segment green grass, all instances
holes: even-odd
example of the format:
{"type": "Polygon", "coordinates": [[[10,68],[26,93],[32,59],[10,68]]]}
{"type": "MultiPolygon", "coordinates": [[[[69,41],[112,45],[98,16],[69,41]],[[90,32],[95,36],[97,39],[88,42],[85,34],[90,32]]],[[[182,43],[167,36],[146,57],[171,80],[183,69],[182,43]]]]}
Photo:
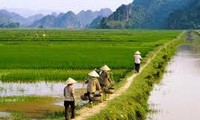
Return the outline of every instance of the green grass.
{"type": "Polygon", "coordinates": [[[74,42],[72,43],[66,42],[62,43],[56,43],[52,45],[34,45],[34,43],[30,45],[25,44],[15,45],[4,45],[0,46],[0,50],[5,51],[0,53],[1,58],[0,59],[0,68],[3,69],[24,68],[27,69],[31,68],[34,69],[38,68],[39,69],[51,68],[60,69],[93,69],[103,65],[107,63],[110,67],[114,69],[118,68],[128,68],[132,63],[132,55],[135,50],[139,49],[144,54],[151,49],[147,45],[143,45],[143,47],[131,47],[136,45],[133,43],[125,43],[121,44],[116,42],[99,42],[101,43],[95,42],[74,42]]]}
{"type": "MultiPolygon", "coordinates": [[[[74,79],[82,81],[87,77],[87,74],[92,70],[86,69],[79,70],[61,69],[7,69],[3,70],[0,70],[1,76],[3,82],[35,82],[43,80],[44,81],[65,81],[68,77],[73,76],[74,79]]],[[[117,82],[121,80],[118,78],[123,78],[125,75],[127,71],[126,69],[116,69],[112,70],[112,71],[114,79],[117,82]]],[[[1,87],[0,90],[1,92],[1,87]]]]}
{"type": "MultiPolygon", "coordinates": [[[[102,66],[106,63],[111,69],[118,70],[124,69],[124,72],[133,68],[133,54],[137,49],[142,53],[142,57],[145,57],[149,52],[154,50],[157,47],[171,40],[177,36],[182,31],[152,30],[154,31],[146,30],[33,30],[21,29],[17,30],[13,29],[6,30],[0,30],[0,74],[1,78],[0,79],[8,81],[11,80],[56,80],[61,80],[65,79],[69,76],[79,79],[81,79],[86,76],[88,71],[102,66]],[[34,36],[38,33],[39,37],[34,36]],[[44,37],[41,35],[43,34],[47,35],[44,37]],[[77,71],[84,71],[81,73],[75,71],[77,71]]],[[[118,80],[120,79],[120,74],[126,74],[126,72],[120,73],[116,71],[115,79],[118,80]]]]}

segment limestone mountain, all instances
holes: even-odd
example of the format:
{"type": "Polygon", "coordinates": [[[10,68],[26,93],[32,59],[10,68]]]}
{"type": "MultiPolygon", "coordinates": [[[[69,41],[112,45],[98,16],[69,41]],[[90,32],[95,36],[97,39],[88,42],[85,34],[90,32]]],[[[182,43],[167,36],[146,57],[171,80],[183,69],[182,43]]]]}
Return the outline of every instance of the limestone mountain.
{"type": "Polygon", "coordinates": [[[90,10],[84,11],[84,10],[78,13],[77,15],[79,22],[80,20],[81,27],[84,27],[90,24],[93,20],[99,16],[108,17],[111,13],[112,15],[112,11],[108,8],[104,8],[106,9],[102,9],[99,11],[94,11],[94,12],[90,10]]]}
{"type": "Polygon", "coordinates": [[[22,27],[27,26],[31,24],[35,21],[42,18],[44,16],[40,14],[28,17],[29,18],[25,18],[18,14],[13,12],[10,12],[6,10],[0,10],[0,24],[4,26],[12,25],[10,26],[14,25],[15,22],[19,28],[20,26],[22,27]]]}
{"type": "Polygon", "coordinates": [[[186,8],[180,9],[175,11],[170,14],[167,20],[167,24],[168,28],[173,29],[200,29],[200,1],[198,0],[193,0],[186,8]]]}
{"type": "Polygon", "coordinates": [[[69,11],[66,13],[60,13],[60,14],[56,16],[57,15],[48,15],[37,21],[33,23],[31,27],[36,27],[53,28],[84,28],[88,25],[96,18],[99,16],[104,16],[104,17],[108,16],[113,12],[109,9],[102,9],[99,11],[94,11],[94,12],[90,10],[84,11],[79,12],[77,15],[72,12],[73,11],[69,11]]]}
{"type": "Polygon", "coordinates": [[[89,10],[85,11],[82,11],[76,15],[71,11],[69,11],[65,13],[61,13],[57,14],[58,13],[54,12],[52,14],[44,16],[41,14],[36,14],[36,15],[25,18],[14,12],[10,12],[6,10],[0,10],[0,27],[6,27],[6,28],[18,26],[16,27],[30,27],[49,28],[84,28],[88,25],[96,18],[99,16],[103,16],[105,17],[109,16],[112,12],[110,9],[106,8],[104,9],[99,10],[101,11],[93,11],[89,10]]]}
{"type": "Polygon", "coordinates": [[[54,25],[54,23],[56,19],[56,17],[52,15],[48,15],[39,20],[34,22],[31,26],[31,27],[35,27],[36,26],[42,28],[47,28],[55,26],[54,25]]]}
{"type": "Polygon", "coordinates": [[[108,17],[106,17],[102,19],[100,24],[98,25],[97,26],[101,28],[135,28],[154,29],[160,29],[167,28],[169,27],[168,18],[172,13],[178,10],[183,10],[189,6],[194,0],[134,0],[133,2],[128,5],[122,5],[114,12],[108,17]]]}
{"type": "Polygon", "coordinates": [[[26,23],[26,19],[19,15],[13,12],[9,12],[5,10],[0,10],[0,24],[14,23],[18,23],[25,24],[26,23]]]}
{"type": "Polygon", "coordinates": [[[31,16],[27,18],[26,18],[28,22],[25,26],[30,26],[32,24],[34,24],[32,23],[44,17],[45,16],[41,14],[37,14],[32,16],[31,16]]]}
{"type": "Polygon", "coordinates": [[[101,26],[97,26],[101,24],[102,19],[104,19],[104,17],[100,16],[99,16],[93,20],[88,26],[85,27],[88,28],[101,28],[101,26]]]}
{"type": "Polygon", "coordinates": [[[58,16],[55,21],[54,24],[54,26],[52,27],[59,28],[79,28],[80,26],[80,24],[78,20],[76,15],[71,11],[70,11],[66,13],[58,16]]]}
{"type": "Polygon", "coordinates": [[[57,16],[56,16],[52,14],[53,15],[48,15],[37,21],[33,23],[31,27],[49,28],[78,28],[80,26],[76,16],[73,12],[70,11],[66,13],[61,13],[57,16]]]}

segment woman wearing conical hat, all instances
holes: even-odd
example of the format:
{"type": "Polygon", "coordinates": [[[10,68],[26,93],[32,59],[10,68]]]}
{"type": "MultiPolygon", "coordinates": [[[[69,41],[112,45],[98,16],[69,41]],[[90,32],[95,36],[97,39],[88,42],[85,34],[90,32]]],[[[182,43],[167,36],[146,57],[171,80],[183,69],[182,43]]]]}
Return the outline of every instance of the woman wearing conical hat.
{"type": "Polygon", "coordinates": [[[106,91],[110,86],[111,88],[112,82],[112,80],[110,75],[109,72],[111,69],[106,65],[102,66],[100,69],[101,71],[99,75],[100,77],[99,82],[100,80],[100,85],[102,89],[103,93],[103,100],[105,100],[109,98],[109,96],[106,91]]]}
{"type": "Polygon", "coordinates": [[[74,93],[75,95],[73,84],[77,82],[76,81],[70,77],[69,77],[66,82],[66,86],[64,88],[64,93],[65,101],[64,99],[65,113],[65,120],[69,120],[69,106],[71,106],[71,119],[74,119],[75,117],[75,100],[74,95],[75,97],[74,93]]]}
{"type": "Polygon", "coordinates": [[[136,51],[134,55],[134,59],[135,69],[136,73],[139,73],[140,69],[140,65],[142,58],[139,51],[136,51]]]}
{"type": "Polygon", "coordinates": [[[88,96],[89,100],[89,103],[92,104],[92,101],[91,94],[94,94],[97,90],[101,91],[101,89],[98,79],[99,76],[97,72],[96,71],[92,71],[89,73],[87,74],[91,77],[86,81],[84,82],[87,83],[88,83],[87,88],[87,93],[84,95],[88,96]]]}
{"type": "Polygon", "coordinates": [[[106,88],[107,88],[111,85],[112,81],[108,72],[108,71],[112,70],[106,65],[105,65],[100,68],[101,72],[99,76],[100,76],[100,79],[99,79],[101,87],[106,88]]]}

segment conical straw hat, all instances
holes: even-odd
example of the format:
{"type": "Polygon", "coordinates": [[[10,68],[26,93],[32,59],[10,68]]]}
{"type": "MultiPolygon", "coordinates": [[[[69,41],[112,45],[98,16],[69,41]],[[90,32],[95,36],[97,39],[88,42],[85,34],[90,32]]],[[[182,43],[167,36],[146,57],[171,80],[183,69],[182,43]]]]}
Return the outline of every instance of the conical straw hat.
{"type": "Polygon", "coordinates": [[[98,73],[97,72],[93,70],[93,72],[92,70],[89,74],[88,72],[88,75],[94,77],[99,77],[98,73]]]}
{"type": "Polygon", "coordinates": [[[106,65],[103,66],[99,69],[107,71],[112,70],[106,65]]]}
{"type": "Polygon", "coordinates": [[[76,81],[70,77],[69,77],[66,82],[66,85],[76,83],[78,81],[76,81]]]}
{"type": "Polygon", "coordinates": [[[139,55],[140,53],[141,52],[137,51],[134,53],[139,55]]]}

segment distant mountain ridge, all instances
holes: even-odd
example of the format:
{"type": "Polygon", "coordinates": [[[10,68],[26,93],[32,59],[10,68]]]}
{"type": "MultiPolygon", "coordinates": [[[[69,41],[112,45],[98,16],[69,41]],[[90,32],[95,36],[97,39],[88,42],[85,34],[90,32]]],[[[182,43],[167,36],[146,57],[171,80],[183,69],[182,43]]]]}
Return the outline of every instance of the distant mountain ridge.
{"type": "Polygon", "coordinates": [[[44,16],[43,18],[39,20],[34,22],[31,26],[31,27],[35,27],[52,28],[84,28],[92,22],[96,17],[101,16],[105,17],[109,16],[112,12],[110,9],[106,8],[107,9],[102,9],[99,11],[94,11],[94,12],[90,10],[84,11],[79,12],[77,15],[72,12],[73,11],[69,11],[66,13],[61,13],[57,16],[51,15],[44,16]]]}
{"type": "Polygon", "coordinates": [[[26,18],[23,17],[18,14],[13,12],[9,12],[6,10],[0,10],[0,24],[16,23],[18,23],[21,27],[26,26],[27,26],[31,25],[34,21],[42,18],[44,16],[40,14],[36,15],[26,18]]]}
{"type": "Polygon", "coordinates": [[[93,11],[89,10],[80,12],[77,14],[72,13],[74,12],[69,11],[66,13],[59,13],[61,14],[54,13],[45,16],[41,15],[37,15],[27,18],[25,18],[15,13],[4,10],[0,10],[0,27],[24,27],[47,28],[83,28],[116,29],[200,29],[200,0],[134,0],[133,2],[127,5],[121,5],[117,10],[113,12],[109,9],[103,9],[99,11],[93,11]]]}
{"type": "Polygon", "coordinates": [[[92,22],[96,17],[101,16],[105,17],[109,16],[112,12],[109,8],[104,8],[106,9],[102,9],[99,11],[94,11],[94,12],[90,10],[84,11],[79,12],[77,15],[72,12],[73,11],[69,11],[66,13],[61,13],[57,15],[58,14],[54,12],[50,15],[43,16],[42,14],[39,14],[25,18],[16,13],[12,12],[8,12],[7,10],[0,10],[0,27],[3,26],[9,27],[10,24],[17,24],[18,27],[30,27],[49,28],[84,28],[92,22]]]}
{"type": "Polygon", "coordinates": [[[14,22],[19,22],[19,21],[23,23],[26,21],[25,18],[24,18],[21,16],[13,12],[9,12],[5,10],[0,10],[0,23],[3,24],[1,23],[14,22]]]}
{"type": "Polygon", "coordinates": [[[77,15],[78,19],[79,20],[81,25],[83,25],[80,27],[85,27],[91,23],[94,19],[100,16],[105,17],[107,17],[112,14],[112,11],[110,9],[106,8],[104,9],[99,10],[101,11],[94,11],[94,12],[90,10],[84,11],[84,10],[79,12],[77,15]]]}
{"type": "MultiPolygon", "coordinates": [[[[98,21],[96,25],[94,25],[94,21],[92,27],[95,28],[117,29],[127,28],[136,29],[134,28],[151,29],[176,29],[180,28],[181,24],[179,24],[179,28],[176,24],[180,21],[177,22],[177,19],[181,21],[180,17],[181,18],[183,19],[182,15],[184,14],[184,16],[188,18],[185,24],[189,24],[187,22],[190,22],[189,17],[190,19],[191,14],[197,14],[193,22],[195,25],[200,23],[194,21],[199,21],[200,21],[199,14],[199,9],[200,3],[199,5],[199,0],[134,0],[133,2],[128,5],[122,5],[114,12],[108,17],[102,17],[99,23],[98,21]],[[179,18],[177,17],[175,16],[179,16],[179,18]],[[187,10],[188,12],[184,11],[187,10]],[[195,1],[195,6],[194,4],[195,1]],[[196,6],[195,8],[193,7],[196,6]]],[[[187,28],[189,27],[184,27],[187,28]]]]}

